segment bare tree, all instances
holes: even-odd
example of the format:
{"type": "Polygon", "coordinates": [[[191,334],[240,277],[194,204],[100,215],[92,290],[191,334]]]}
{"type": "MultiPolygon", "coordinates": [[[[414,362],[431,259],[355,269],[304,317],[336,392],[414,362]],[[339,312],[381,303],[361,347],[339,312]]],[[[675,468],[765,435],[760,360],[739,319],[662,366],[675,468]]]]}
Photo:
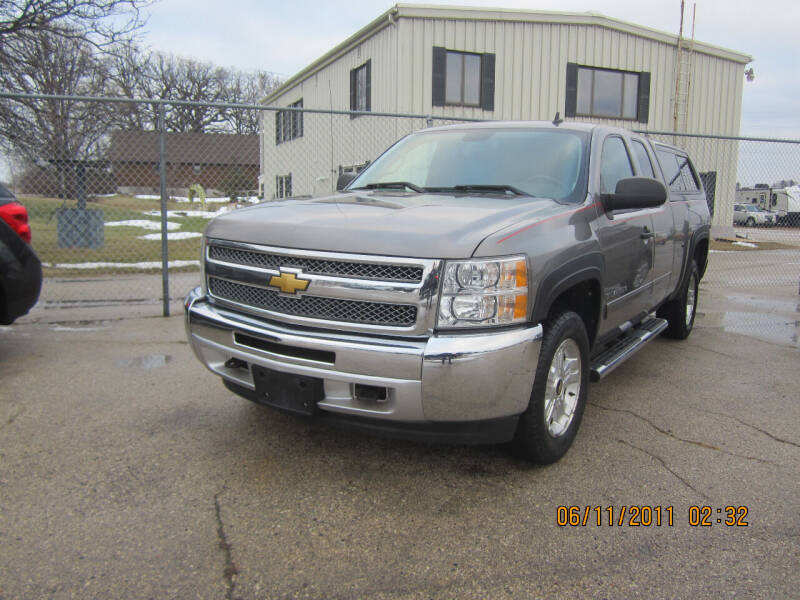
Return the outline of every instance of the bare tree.
{"type": "MultiPolygon", "coordinates": [[[[15,154],[30,161],[87,159],[97,157],[100,153],[111,108],[98,103],[87,103],[74,100],[54,99],[39,100],[23,97],[0,102],[0,140],[9,145],[15,154]]],[[[15,47],[16,69],[3,69],[0,73],[0,84],[3,88],[28,93],[68,96],[100,96],[105,92],[107,76],[105,65],[96,56],[91,45],[77,38],[63,37],[42,31],[17,35],[15,47]]]]}
{"type": "MultiPolygon", "coordinates": [[[[229,74],[229,82],[227,86],[227,102],[255,105],[265,98],[267,94],[277,87],[280,81],[276,75],[267,71],[246,72],[232,71],[229,74]]],[[[245,109],[233,108],[227,110],[225,114],[225,120],[231,130],[239,134],[259,134],[259,111],[252,109],[245,109]]]]}
{"type": "Polygon", "coordinates": [[[62,37],[83,40],[98,47],[106,47],[129,38],[142,27],[145,21],[141,11],[151,4],[151,0],[0,0],[0,53],[9,38],[22,34],[43,32],[62,37]]]}
{"type": "MultiPolygon", "coordinates": [[[[227,108],[212,104],[256,104],[278,84],[278,78],[268,71],[247,72],[217,67],[213,64],[157,52],[143,52],[132,46],[110,59],[110,66],[113,94],[135,98],[150,98],[173,101],[166,106],[166,127],[171,132],[232,132],[244,134],[258,133],[258,116],[255,109],[227,108]],[[181,104],[189,101],[197,104],[181,104]]],[[[119,126],[126,129],[155,129],[157,121],[158,108],[156,104],[121,105],[118,109],[119,126]]]]}

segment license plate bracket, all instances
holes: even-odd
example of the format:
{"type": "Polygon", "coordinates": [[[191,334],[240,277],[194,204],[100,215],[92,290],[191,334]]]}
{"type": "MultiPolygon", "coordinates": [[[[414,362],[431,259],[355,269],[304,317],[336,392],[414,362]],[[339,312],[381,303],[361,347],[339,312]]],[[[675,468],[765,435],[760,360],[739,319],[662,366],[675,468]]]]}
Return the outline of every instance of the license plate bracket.
{"type": "Polygon", "coordinates": [[[324,399],[324,388],[322,379],[286,373],[281,372],[253,365],[252,372],[258,402],[302,415],[314,415],[318,410],[317,403],[324,399]]]}

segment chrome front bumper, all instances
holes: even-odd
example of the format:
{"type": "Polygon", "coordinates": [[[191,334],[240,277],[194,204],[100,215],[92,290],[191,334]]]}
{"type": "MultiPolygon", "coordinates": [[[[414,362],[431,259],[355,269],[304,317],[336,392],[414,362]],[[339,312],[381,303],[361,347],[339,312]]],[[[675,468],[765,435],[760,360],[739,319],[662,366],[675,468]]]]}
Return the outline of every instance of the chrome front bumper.
{"type": "Polygon", "coordinates": [[[542,325],[487,333],[432,336],[426,339],[383,338],[349,333],[321,332],[289,328],[212,305],[197,287],[185,300],[185,322],[189,341],[197,357],[214,373],[249,390],[255,390],[251,369],[229,362],[233,359],[279,371],[323,379],[325,398],[318,405],[320,409],[336,413],[400,422],[463,422],[488,420],[517,415],[523,412],[528,404],[542,339],[542,325]],[[355,395],[357,384],[386,388],[386,400],[362,400],[355,395]]]}

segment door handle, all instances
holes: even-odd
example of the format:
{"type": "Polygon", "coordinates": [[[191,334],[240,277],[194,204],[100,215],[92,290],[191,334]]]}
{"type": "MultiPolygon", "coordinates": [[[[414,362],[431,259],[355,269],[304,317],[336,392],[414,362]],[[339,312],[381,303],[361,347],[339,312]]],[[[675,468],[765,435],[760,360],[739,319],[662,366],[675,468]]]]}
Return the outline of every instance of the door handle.
{"type": "Polygon", "coordinates": [[[654,238],[655,234],[649,228],[645,226],[640,236],[641,239],[649,239],[654,238]]]}

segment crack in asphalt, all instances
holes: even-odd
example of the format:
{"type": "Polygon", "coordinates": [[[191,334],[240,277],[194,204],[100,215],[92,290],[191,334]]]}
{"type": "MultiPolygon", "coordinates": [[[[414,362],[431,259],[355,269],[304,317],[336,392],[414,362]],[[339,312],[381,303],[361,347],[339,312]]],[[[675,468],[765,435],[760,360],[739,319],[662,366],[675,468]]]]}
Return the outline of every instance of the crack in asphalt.
{"type": "Polygon", "coordinates": [[[692,407],[699,412],[712,415],[724,417],[737,422],[744,427],[752,429],[777,442],[800,448],[800,443],[778,437],[768,431],[750,423],[744,421],[734,416],[719,412],[692,407]]]}
{"type": "Polygon", "coordinates": [[[679,437],[671,432],[660,427],[645,417],[635,412],[628,409],[620,409],[608,407],[594,402],[587,402],[587,404],[594,406],[607,411],[628,414],[637,418],[644,422],[661,434],[680,442],[689,444],[714,451],[734,457],[740,458],[764,464],[785,468],[785,466],[774,462],[759,458],[735,453],[729,451],[710,444],[706,442],[679,437]]]}
{"type": "Polygon", "coordinates": [[[684,478],[670,468],[662,458],[625,440],[617,439],[616,441],[639,451],[660,463],[663,468],[671,474],[688,488],[705,499],[710,502],[711,498],[704,493],[693,486],[684,478]]]}
{"type": "Polygon", "coordinates": [[[226,600],[233,600],[233,595],[235,587],[234,576],[238,574],[238,570],[232,558],[232,549],[225,532],[221,514],[221,508],[219,498],[228,488],[224,488],[216,493],[214,497],[215,512],[217,523],[217,533],[219,540],[219,547],[223,552],[225,560],[225,566],[223,572],[223,577],[226,583],[227,588],[226,595],[226,600]]]}
{"type": "Polygon", "coordinates": [[[734,360],[738,360],[738,358],[734,356],[711,348],[707,348],[699,344],[694,344],[698,349],[721,356],[734,360]]]}

